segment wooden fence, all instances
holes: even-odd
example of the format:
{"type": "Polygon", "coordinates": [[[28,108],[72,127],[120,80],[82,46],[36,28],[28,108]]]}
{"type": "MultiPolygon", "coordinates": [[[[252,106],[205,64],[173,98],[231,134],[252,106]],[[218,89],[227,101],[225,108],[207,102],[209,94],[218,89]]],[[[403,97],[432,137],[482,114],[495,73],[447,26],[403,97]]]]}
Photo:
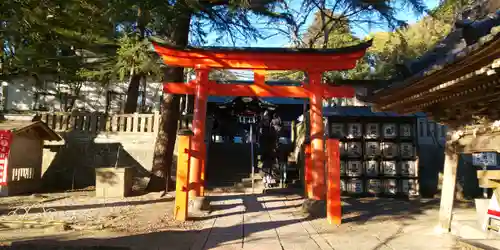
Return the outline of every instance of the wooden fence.
{"type": "MultiPolygon", "coordinates": [[[[108,115],[101,113],[60,113],[40,112],[38,114],[43,122],[44,122],[52,129],[57,132],[75,131],[79,131],[92,133],[107,132],[134,133],[155,133],[158,131],[160,120],[160,116],[158,112],[147,114],[141,114],[137,113],[131,114],[118,114],[108,115]]],[[[188,127],[192,118],[189,116],[181,117],[179,124],[180,127],[188,127]]]]}

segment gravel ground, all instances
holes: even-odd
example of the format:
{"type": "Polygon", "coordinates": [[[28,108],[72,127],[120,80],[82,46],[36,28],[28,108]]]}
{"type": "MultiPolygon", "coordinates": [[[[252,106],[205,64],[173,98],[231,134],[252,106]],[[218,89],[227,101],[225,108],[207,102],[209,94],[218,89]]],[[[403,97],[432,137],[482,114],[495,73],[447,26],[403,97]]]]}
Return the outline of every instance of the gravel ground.
{"type": "Polygon", "coordinates": [[[112,231],[132,233],[144,233],[165,230],[175,230],[198,229],[200,223],[194,222],[183,223],[177,222],[172,218],[172,212],[174,204],[173,193],[170,193],[163,197],[160,197],[160,193],[150,193],[145,195],[125,198],[96,198],[93,191],[87,191],[83,192],[73,192],[49,194],[26,196],[20,196],[0,198],[0,220],[19,221],[19,220],[30,221],[62,221],[70,224],[73,229],[84,230],[108,229],[112,231]]]}

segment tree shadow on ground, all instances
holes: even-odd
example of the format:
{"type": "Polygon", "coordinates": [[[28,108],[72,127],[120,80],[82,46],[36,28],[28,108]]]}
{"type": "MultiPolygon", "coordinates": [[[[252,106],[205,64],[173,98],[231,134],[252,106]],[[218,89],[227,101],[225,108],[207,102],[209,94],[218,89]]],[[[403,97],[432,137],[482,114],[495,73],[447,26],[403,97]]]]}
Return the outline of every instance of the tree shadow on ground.
{"type": "MultiPolygon", "coordinates": [[[[211,202],[240,200],[235,202],[230,202],[227,206],[214,204],[214,211],[223,212],[218,215],[210,214],[197,220],[212,225],[200,230],[170,231],[157,232],[125,236],[98,237],[93,234],[93,238],[82,238],[70,241],[68,237],[55,236],[51,237],[29,238],[13,243],[11,249],[54,249],[52,248],[40,248],[44,246],[80,246],[78,249],[86,249],[81,246],[114,246],[127,247],[123,249],[208,249],[224,245],[230,248],[242,248],[246,238],[260,232],[278,232],[277,229],[291,225],[305,222],[318,218],[306,215],[296,217],[292,215],[288,218],[283,220],[271,220],[259,222],[249,222],[242,225],[240,220],[229,223],[225,226],[217,225],[209,220],[222,218],[232,215],[257,212],[271,212],[278,209],[288,209],[298,208],[301,203],[299,197],[293,197],[289,200],[285,197],[276,195],[269,196],[263,201],[265,194],[253,195],[243,195],[220,195],[210,197],[211,202]],[[239,211],[224,213],[224,211],[243,205],[245,207],[239,211]],[[292,205],[284,203],[279,206],[279,201],[292,201],[292,205]],[[262,202],[273,202],[273,208],[262,202]],[[38,248],[21,248],[19,247],[35,246],[38,248]]],[[[343,224],[361,224],[384,217],[407,222],[412,220],[416,220],[418,215],[430,209],[435,209],[440,205],[436,199],[419,201],[404,200],[381,198],[344,198],[343,215],[347,218],[343,219],[343,224]]],[[[400,237],[396,234],[393,238],[400,237]]],[[[327,233],[328,230],[321,233],[327,233]]]]}
{"type": "MultiPolygon", "coordinates": [[[[58,206],[47,206],[33,207],[26,211],[26,210],[22,209],[23,214],[43,213],[44,211],[51,210],[55,209],[55,211],[69,211],[89,209],[105,207],[116,207],[131,206],[151,204],[156,203],[169,202],[174,200],[174,197],[167,197],[163,198],[150,200],[129,201],[113,202],[101,203],[85,204],[66,206],[62,205],[58,206]]],[[[8,214],[9,212],[14,210],[11,208],[0,208],[0,216],[8,214]]]]}

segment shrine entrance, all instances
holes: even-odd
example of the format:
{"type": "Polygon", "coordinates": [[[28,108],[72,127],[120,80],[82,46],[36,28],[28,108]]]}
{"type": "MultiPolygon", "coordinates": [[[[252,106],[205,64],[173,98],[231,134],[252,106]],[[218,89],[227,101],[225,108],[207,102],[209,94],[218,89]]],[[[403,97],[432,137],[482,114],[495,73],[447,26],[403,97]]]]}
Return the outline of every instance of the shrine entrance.
{"type": "Polygon", "coordinates": [[[371,41],[354,46],[336,49],[294,49],[248,48],[233,49],[225,48],[178,48],[153,42],[154,49],[161,57],[165,64],[172,66],[194,68],[196,72],[196,79],[187,83],[164,83],[164,92],[174,94],[191,94],[195,96],[193,123],[193,131],[181,131],[179,135],[179,149],[176,184],[176,202],[174,216],[179,220],[187,220],[188,200],[204,196],[206,158],[205,125],[208,95],[223,96],[280,97],[309,98],[310,112],[311,166],[305,169],[306,181],[305,189],[307,198],[313,200],[327,200],[327,214],[329,222],[340,224],[341,218],[340,183],[340,169],[338,149],[338,140],[328,140],[328,175],[325,174],[325,165],[324,128],[322,112],[322,104],[323,98],[352,98],[355,94],[354,87],[322,84],[322,73],[326,71],[346,70],[354,68],[358,60],[363,57],[367,49],[371,45],[371,41]],[[219,84],[214,81],[210,81],[208,76],[211,69],[249,69],[254,70],[254,83],[250,85],[236,84],[219,84]],[[265,78],[266,70],[297,70],[306,72],[309,80],[298,86],[271,86],[267,84],[265,78]]]}
{"type": "Polygon", "coordinates": [[[209,110],[214,122],[208,147],[207,157],[206,178],[206,188],[247,188],[252,187],[255,172],[258,159],[259,148],[257,143],[258,137],[258,122],[260,117],[266,112],[273,111],[277,106],[254,97],[237,97],[228,101],[214,105],[209,110]]]}

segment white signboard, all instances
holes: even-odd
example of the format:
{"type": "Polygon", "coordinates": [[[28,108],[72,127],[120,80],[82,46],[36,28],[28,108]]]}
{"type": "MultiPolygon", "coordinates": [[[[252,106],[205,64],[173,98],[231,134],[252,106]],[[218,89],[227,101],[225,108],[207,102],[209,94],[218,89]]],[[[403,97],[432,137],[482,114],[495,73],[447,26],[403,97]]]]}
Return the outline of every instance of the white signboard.
{"type": "Polygon", "coordinates": [[[473,153],[472,156],[472,161],[474,166],[497,166],[497,153],[495,152],[483,152],[479,153],[473,153]]]}

